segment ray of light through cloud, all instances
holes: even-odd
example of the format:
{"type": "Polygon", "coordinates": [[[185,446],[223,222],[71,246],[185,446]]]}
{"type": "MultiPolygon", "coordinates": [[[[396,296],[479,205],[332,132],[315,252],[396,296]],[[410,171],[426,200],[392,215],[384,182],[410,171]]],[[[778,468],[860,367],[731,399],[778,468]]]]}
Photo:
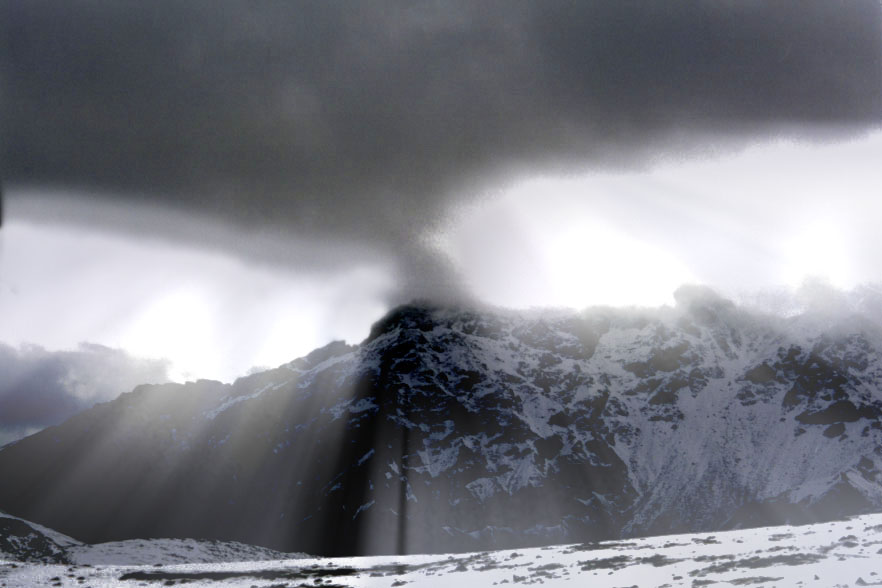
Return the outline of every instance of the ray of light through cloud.
{"type": "MultiPolygon", "coordinates": [[[[672,293],[683,283],[705,283],[730,296],[747,298],[763,290],[795,290],[808,278],[818,278],[841,290],[880,280],[882,241],[875,226],[882,213],[875,189],[882,181],[875,162],[882,160],[882,134],[875,133],[851,141],[817,144],[779,141],[762,144],[725,157],[660,162],[639,172],[532,177],[500,189],[456,211],[445,228],[426,237],[454,265],[470,294],[482,302],[517,308],[536,306],[654,306],[673,303],[672,293]]],[[[361,260],[324,271],[293,269],[241,259],[225,251],[53,223],[36,223],[11,219],[2,232],[0,288],[0,339],[13,344],[36,342],[51,349],[71,349],[86,340],[124,349],[136,356],[171,358],[173,379],[214,378],[228,381],[256,366],[275,366],[336,338],[358,343],[386,309],[395,276],[392,267],[361,260]]]]}
{"type": "Polygon", "coordinates": [[[170,375],[175,380],[211,378],[229,381],[257,366],[272,367],[294,359],[336,338],[357,342],[366,336],[371,323],[383,310],[383,302],[390,278],[387,267],[360,265],[325,274],[291,272],[279,268],[249,263],[217,251],[209,251],[90,230],[15,222],[4,225],[1,264],[0,314],[5,317],[0,329],[0,339],[15,345],[36,341],[50,349],[72,349],[84,340],[124,349],[135,356],[171,359],[170,375]]]}

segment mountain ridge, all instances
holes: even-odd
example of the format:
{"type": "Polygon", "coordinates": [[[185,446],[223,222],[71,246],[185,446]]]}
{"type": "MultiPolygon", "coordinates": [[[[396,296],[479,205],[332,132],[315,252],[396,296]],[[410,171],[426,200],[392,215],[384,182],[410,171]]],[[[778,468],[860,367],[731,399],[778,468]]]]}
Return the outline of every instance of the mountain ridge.
{"type": "Polygon", "coordinates": [[[142,387],[0,451],[0,475],[14,481],[0,488],[0,508],[91,542],[165,536],[234,540],[286,551],[336,555],[499,548],[828,519],[882,509],[882,391],[882,340],[874,324],[851,321],[821,324],[810,316],[781,319],[748,311],[702,288],[678,290],[677,307],[657,310],[594,309],[581,313],[561,311],[522,313],[416,303],[392,310],[359,346],[336,341],[288,364],[225,384],[208,381],[142,387]]]}
{"type": "Polygon", "coordinates": [[[17,562],[37,564],[69,564],[81,566],[108,565],[161,565],[188,563],[218,563],[230,561],[284,560],[305,557],[305,554],[283,553],[235,542],[199,541],[188,539],[173,539],[133,540],[95,544],[85,544],[70,537],[29,521],[0,512],[0,560],[9,559],[17,562]]]}

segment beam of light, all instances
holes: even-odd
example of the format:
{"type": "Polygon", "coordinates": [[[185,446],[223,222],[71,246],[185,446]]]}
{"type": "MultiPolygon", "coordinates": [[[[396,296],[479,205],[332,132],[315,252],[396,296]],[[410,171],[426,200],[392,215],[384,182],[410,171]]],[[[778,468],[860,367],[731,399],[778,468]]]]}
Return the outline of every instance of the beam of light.
{"type": "MultiPolygon", "coordinates": [[[[34,481],[32,494],[26,497],[31,520],[52,520],[92,530],[86,541],[132,538],[170,537],[190,537],[197,528],[213,537],[235,536],[244,528],[251,534],[237,537],[251,543],[280,548],[297,533],[318,531],[303,531],[303,511],[321,504],[328,487],[307,495],[305,488],[316,489],[315,479],[325,482],[337,475],[342,456],[350,458],[346,430],[352,426],[344,409],[344,418],[334,418],[328,409],[332,404],[350,401],[358,391],[350,384],[331,389],[300,387],[310,376],[291,365],[267,373],[251,375],[225,386],[192,384],[187,387],[175,384],[135,392],[114,404],[98,407],[111,414],[89,416],[100,419],[94,428],[89,421],[65,425],[65,435],[51,428],[24,442],[42,444],[50,459],[21,468],[21,475],[34,481]],[[253,402],[247,398],[218,413],[215,409],[238,395],[251,395],[261,390],[253,402]],[[190,480],[193,484],[181,493],[182,480],[190,480]],[[162,513],[163,526],[155,525],[156,513],[162,513]],[[70,509],[72,495],[81,508],[70,509]],[[219,517],[218,504],[227,505],[219,517]]],[[[335,534],[332,524],[320,529],[326,544],[335,534]]]]}
{"type": "Polygon", "coordinates": [[[223,252],[201,250],[161,241],[147,241],[89,229],[36,224],[12,220],[3,228],[0,255],[0,339],[14,344],[36,342],[50,349],[74,348],[83,340],[121,348],[137,356],[170,358],[174,379],[212,378],[229,382],[256,366],[277,366],[337,338],[357,342],[366,336],[373,321],[381,315],[393,276],[389,266],[368,262],[321,271],[298,273],[274,266],[250,264],[223,252]]]}

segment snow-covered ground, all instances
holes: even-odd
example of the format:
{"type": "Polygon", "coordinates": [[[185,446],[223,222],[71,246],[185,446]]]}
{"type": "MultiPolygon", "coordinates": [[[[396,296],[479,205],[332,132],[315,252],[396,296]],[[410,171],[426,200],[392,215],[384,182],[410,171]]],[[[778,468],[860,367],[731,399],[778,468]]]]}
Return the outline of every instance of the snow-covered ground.
{"type": "MultiPolygon", "coordinates": [[[[624,587],[699,586],[711,585],[844,587],[882,585],[882,514],[872,514],[841,521],[802,526],[780,526],[715,533],[673,535],[623,541],[450,555],[385,556],[329,559],[304,559],[218,563],[131,565],[79,565],[50,565],[0,561],[0,587],[67,586],[159,586],[181,584],[189,586],[272,587],[289,586],[361,587],[374,586],[465,587],[513,584],[556,586],[624,587]]],[[[136,542],[127,542],[132,550],[151,549],[136,542]]]]}
{"type": "Polygon", "coordinates": [[[67,553],[71,562],[80,566],[117,564],[122,565],[143,564],[141,565],[192,563],[215,563],[233,560],[244,561],[277,560],[281,557],[294,558],[301,554],[285,554],[261,547],[234,542],[211,541],[187,539],[154,539],[150,540],[132,540],[102,543],[92,545],[84,544],[68,548],[67,553]]]}

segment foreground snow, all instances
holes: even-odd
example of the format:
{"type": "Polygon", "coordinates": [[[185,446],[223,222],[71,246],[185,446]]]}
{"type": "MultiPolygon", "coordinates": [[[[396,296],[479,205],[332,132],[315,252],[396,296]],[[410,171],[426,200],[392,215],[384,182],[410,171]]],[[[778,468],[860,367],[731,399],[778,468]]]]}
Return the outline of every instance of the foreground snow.
{"type": "Polygon", "coordinates": [[[802,526],[781,526],[716,533],[665,536],[625,541],[464,554],[255,561],[232,563],[122,566],[116,565],[53,565],[0,562],[0,587],[60,586],[159,586],[163,585],[265,587],[318,585],[336,587],[391,586],[461,587],[512,584],[542,584],[546,586],[702,586],[714,584],[760,586],[882,586],[882,514],[870,514],[842,521],[802,526]]]}

